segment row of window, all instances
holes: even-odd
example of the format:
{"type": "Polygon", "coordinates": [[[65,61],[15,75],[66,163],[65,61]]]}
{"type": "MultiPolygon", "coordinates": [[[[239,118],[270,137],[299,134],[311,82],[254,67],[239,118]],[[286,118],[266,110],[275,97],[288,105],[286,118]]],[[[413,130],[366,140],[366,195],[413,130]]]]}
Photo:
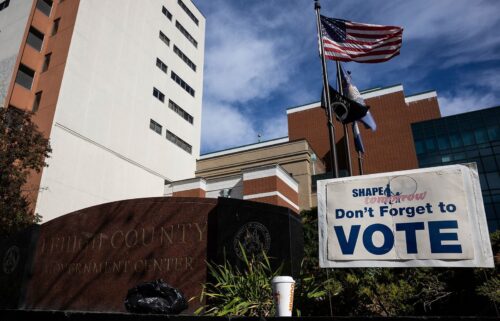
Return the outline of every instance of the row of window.
{"type": "MultiPolygon", "coordinates": [[[[192,152],[192,146],[170,131],[166,130],[166,139],[173,143],[187,152],[191,154],[192,152]]],[[[150,119],[150,129],[157,133],[157,134],[162,135],[162,125],[152,119],[150,119]]]]}
{"type": "Polygon", "coordinates": [[[178,105],[176,103],[169,99],[169,105],[168,103],[169,108],[175,112],[179,115],[185,120],[191,124],[193,124],[193,116],[192,116],[178,105]]]}
{"type": "Polygon", "coordinates": [[[162,126],[158,123],[151,119],[150,120],[150,129],[161,135],[162,133],[162,126]]]}
{"type": "MultiPolygon", "coordinates": [[[[179,5],[186,13],[192,20],[196,25],[199,25],[199,21],[196,17],[183,2],[182,0],[178,0],[178,3],[179,5]]],[[[162,12],[171,22],[172,18],[172,15],[164,5],[162,8],[162,12]]]]}
{"type": "MultiPolygon", "coordinates": [[[[197,42],[191,34],[176,20],[176,27],[193,45],[197,48],[198,43],[197,42]]],[[[198,25],[198,20],[184,4],[182,3],[184,11],[186,11],[193,21],[198,25]]],[[[170,11],[164,6],[162,6],[162,12],[171,22],[172,20],[172,15],[170,11]]]]}
{"type": "Polygon", "coordinates": [[[189,41],[197,48],[198,43],[197,42],[185,28],[177,21],[176,22],[176,27],[188,40],[189,41]]]}
{"type": "Polygon", "coordinates": [[[36,8],[40,11],[47,16],[51,16],[50,15],[52,9],[53,1],[51,0],[38,0],[37,3],[36,8]]]}
{"type": "MultiPolygon", "coordinates": [[[[16,83],[29,90],[31,90],[36,71],[21,63],[19,66],[16,78],[16,83]]],[[[45,35],[40,31],[34,27],[30,26],[27,37],[26,42],[29,46],[40,52],[41,52],[43,46],[45,35]]],[[[53,1],[49,0],[38,0],[37,3],[36,8],[49,17],[52,9],[53,1]]],[[[44,57],[42,68],[42,72],[48,71],[52,55],[52,53],[47,53],[44,57]]],[[[54,20],[51,35],[54,36],[58,31],[60,22],[60,18],[54,20]]],[[[35,95],[36,99],[41,97],[41,91],[35,95]]],[[[35,98],[35,105],[32,107],[36,111],[37,107],[35,98]]]]}
{"type": "Polygon", "coordinates": [[[172,15],[164,5],[162,8],[162,12],[167,18],[168,19],[171,21],[172,19],[172,15]]]}
{"type": "Polygon", "coordinates": [[[170,141],[190,154],[192,154],[192,146],[177,136],[171,132],[167,130],[166,131],[166,138],[170,141]]]}
{"type": "MultiPolygon", "coordinates": [[[[191,87],[175,73],[176,72],[171,71],[171,79],[173,80],[180,86],[188,93],[192,96],[194,97],[195,95],[195,90],[191,87]]],[[[167,73],[167,65],[162,62],[159,58],[157,58],[156,63],[157,67],[163,71],[163,72],[167,73]]],[[[163,93],[161,93],[158,89],[154,88],[153,92],[153,96],[154,96],[163,102],[165,97],[163,93]]],[[[33,75],[34,77],[34,73],[33,71],[33,75]]]]}
{"type": "Polygon", "coordinates": [[[159,90],[155,87],[153,87],[153,96],[155,97],[162,102],[164,102],[165,98],[165,95],[159,90]]]}
{"type": "Polygon", "coordinates": [[[2,2],[0,2],[0,11],[1,11],[9,6],[10,2],[10,0],[6,0],[2,2]]]}
{"type": "Polygon", "coordinates": [[[157,58],[156,62],[156,66],[165,73],[167,73],[168,68],[167,66],[161,59],[157,58]]]}
{"type": "MultiPolygon", "coordinates": [[[[193,124],[193,116],[192,116],[182,108],[174,102],[173,101],[169,99],[169,105],[168,103],[169,108],[175,112],[185,120],[190,123],[193,124]]],[[[163,103],[165,102],[165,95],[159,90],[155,87],[153,87],[153,96],[159,100],[163,103]]]]}
{"type": "Polygon", "coordinates": [[[170,39],[161,31],[159,31],[159,37],[168,47],[170,44],[170,39]]]}
{"type": "Polygon", "coordinates": [[[199,21],[196,17],[187,7],[183,2],[182,0],[178,0],[178,3],[179,5],[193,21],[196,25],[199,25],[199,21]]]}
{"type": "Polygon", "coordinates": [[[176,72],[171,71],[171,79],[173,80],[182,88],[193,97],[195,96],[195,90],[191,87],[175,73],[176,72]]]}
{"type": "Polygon", "coordinates": [[[176,53],[191,69],[196,72],[196,65],[180,50],[175,44],[174,46],[174,53],[176,53]]]}
{"type": "Polygon", "coordinates": [[[471,146],[491,141],[500,140],[500,126],[496,125],[492,125],[490,126],[461,132],[447,135],[443,135],[436,137],[431,137],[424,139],[416,139],[415,144],[417,154],[422,154],[435,152],[439,150],[447,150],[451,148],[459,148],[463,146],[471,146]]]}
{"type": "MultiPolygon", "coordinates": [[[[176,53],[192,70],[196,72],[196,68],[197,68],[193,61],[188,58],[175,44],[174,46],[174,53],[176,53]]],[[[170,46],[170,39],[161,31],[159,31],[159,38],[168,46],[170,46]]]]}

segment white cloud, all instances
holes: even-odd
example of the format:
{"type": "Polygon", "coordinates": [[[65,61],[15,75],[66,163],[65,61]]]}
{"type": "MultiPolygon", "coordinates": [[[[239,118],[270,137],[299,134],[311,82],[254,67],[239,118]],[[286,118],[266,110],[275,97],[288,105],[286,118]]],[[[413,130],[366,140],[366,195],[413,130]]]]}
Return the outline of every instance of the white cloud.
{"type": "Polygon", "coordinates": [[[254,15],[234,18],[238,16],[227,7],[222,7],[211,15],[211,23],[207,37],[209,45],[206,52],[206,62],[205,77],[206,91],[210,99],[216,99],[222,102],[246,102],[250,100],[266,97],[289,80],[295,69],[289,67],[293,59],[286,50],[289,42],[282,38],[269,36],[268,25],[255,23],[254,15]]]}
{"type": "Polygon", "coordinates": [[[438,96],[439,103],[441,112],[443,116],[453,115],[466,112],[495,106],[499,101],[499,97],[495,95],[490,93],[485,95],[479,94],[471,90],[466,90],[456,93],[449,93],[438,96]]]}
{"type": "Polygon", "coordinates": [[[202,153],[250,143],[257,141],[257,132],[254,128],[248,117],[241,113],[238,109],[226,104],[222,104],[217,102],[209,102],[204,104],[203,114],[202,135],[202,153]]]}
{"type": "Polygon", "coordinates": [[[262,136],[262,140],[268,140],[276,138],[284,137],[288,135],[288,124],[287,120],[286,113],[282,113],[284,114],[276,117],[271,118],[264,121],[261,132],[262,136]]]}

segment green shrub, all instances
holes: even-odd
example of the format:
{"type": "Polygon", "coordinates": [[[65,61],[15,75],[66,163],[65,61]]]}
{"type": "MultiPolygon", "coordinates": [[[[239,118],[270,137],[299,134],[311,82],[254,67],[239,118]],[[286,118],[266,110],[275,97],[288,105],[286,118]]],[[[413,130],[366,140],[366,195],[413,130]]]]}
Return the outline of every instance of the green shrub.
{"type": "Polygon", "coordinates": [[[272,270],[268,256],[265,253],[257,258],[252,256],[249,259],[241,246],[244,259],[245,268],[241,270],[230,265],[227,261],[223,265],[212,264],[208,263],[209,274],[213,281],[208,282],[204,285],[201,297],[201,301],[206,300],[206,304],[196,311],[196,314],[201,314],[215,316],[261,316],[265,317],[274,316],[274,305],[272,296],[271,279],[275,276],[279,275],[281,271],[281,267],[274,271],[272,270]]]}

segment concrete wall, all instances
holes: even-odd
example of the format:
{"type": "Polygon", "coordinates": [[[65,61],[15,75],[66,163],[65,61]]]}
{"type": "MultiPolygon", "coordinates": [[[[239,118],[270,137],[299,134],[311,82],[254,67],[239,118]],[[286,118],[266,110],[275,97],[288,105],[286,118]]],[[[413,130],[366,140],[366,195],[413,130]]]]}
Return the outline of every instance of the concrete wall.
{"type": "MultiPolygon", "coordinates": [[[[316,205],[316,200],[311,198],[311,176],[313,172],[313,166],[316,166],[316,172],[321,173],[325,171],[321,161],[313,162],[311,157],[314,152],[311,148],[307,141],[303,140],[289,142],[283,139],[278,139],[274,145],[270,143],[266,142],[243,148],[237,148],[205,155],[197,162],[197,167],[196,176],[211,180],[239,175],[244,171],[252,168],[256,168],[269,165],[280,165],[292,178],[298,182],[298,192],[299,196],[298,203],[300,210],[309,208],[316,205]]],[[[234,185],[238,188],[233,193],[240,193],[241,185],[234,185]]],[[[214,194],[207,192],[207,197],[214,194]]]]}
{"type": "Polygon", "coordinates": [[[176,1],[147,1],[119,0],[110,1],[86,0],[80,2],[77,14],[50,136],[53,151],[42,176],[36,212],[42,215],[45,221],[69,212],[89,206],[111,201],[132,198],[164,195],[164,180],[179,180],[194,176],[196,159],[199,155],[205,19],[190,1],[183,1],[200,20],[199,26],[195,25],[176,1]],[[167,129],[193,146],[191,155],[166,139],[165,135],[167,129]],[[194,124],[190,124],[167,106],[170,98],[194,117],[194,124]],[[194,98],[170,78],[171,69],[196,90],[194,98]],[[174,43],[198,66],[195,73],[173,51],[174,43]],[[198,48],[194,47],[174,25],[177,19],[198,42],[198,48]],[[161,136],[150,129],[150,118],[163,126],[161,136]],[[153,86],[165,93],[164,104],[153,96],[153,86]],[[168,75],[161,71],[155,64],[158,57],[168,66],[168,75]],[[170,47],[159,39],[160,29],[170,40],[170,47]],[[162,12],[163,5],[174,15],[171,21],[162,12]]]}

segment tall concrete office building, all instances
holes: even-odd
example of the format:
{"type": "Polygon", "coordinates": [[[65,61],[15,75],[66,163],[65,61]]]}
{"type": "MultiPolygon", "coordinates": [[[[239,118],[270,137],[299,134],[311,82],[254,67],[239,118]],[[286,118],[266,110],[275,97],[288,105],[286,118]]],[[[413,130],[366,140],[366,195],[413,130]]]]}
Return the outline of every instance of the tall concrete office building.
{"type": "Polygon", "coordinates": [[[47,161],[49,165],[39,174],[32,175],[26,189],[30,192],[36,211],[46,221],[72,211],[97,204],[122,199],[163,195],[165,181],[179,180],[194,176],[200,145],[201,109],[204,59],[205,18],[190,0],[150,0],[146,1],[124,0],[0,0],[0,106],[35,111],[33,118],[44,135],[50,139],[53,152],[47,161]]]}

